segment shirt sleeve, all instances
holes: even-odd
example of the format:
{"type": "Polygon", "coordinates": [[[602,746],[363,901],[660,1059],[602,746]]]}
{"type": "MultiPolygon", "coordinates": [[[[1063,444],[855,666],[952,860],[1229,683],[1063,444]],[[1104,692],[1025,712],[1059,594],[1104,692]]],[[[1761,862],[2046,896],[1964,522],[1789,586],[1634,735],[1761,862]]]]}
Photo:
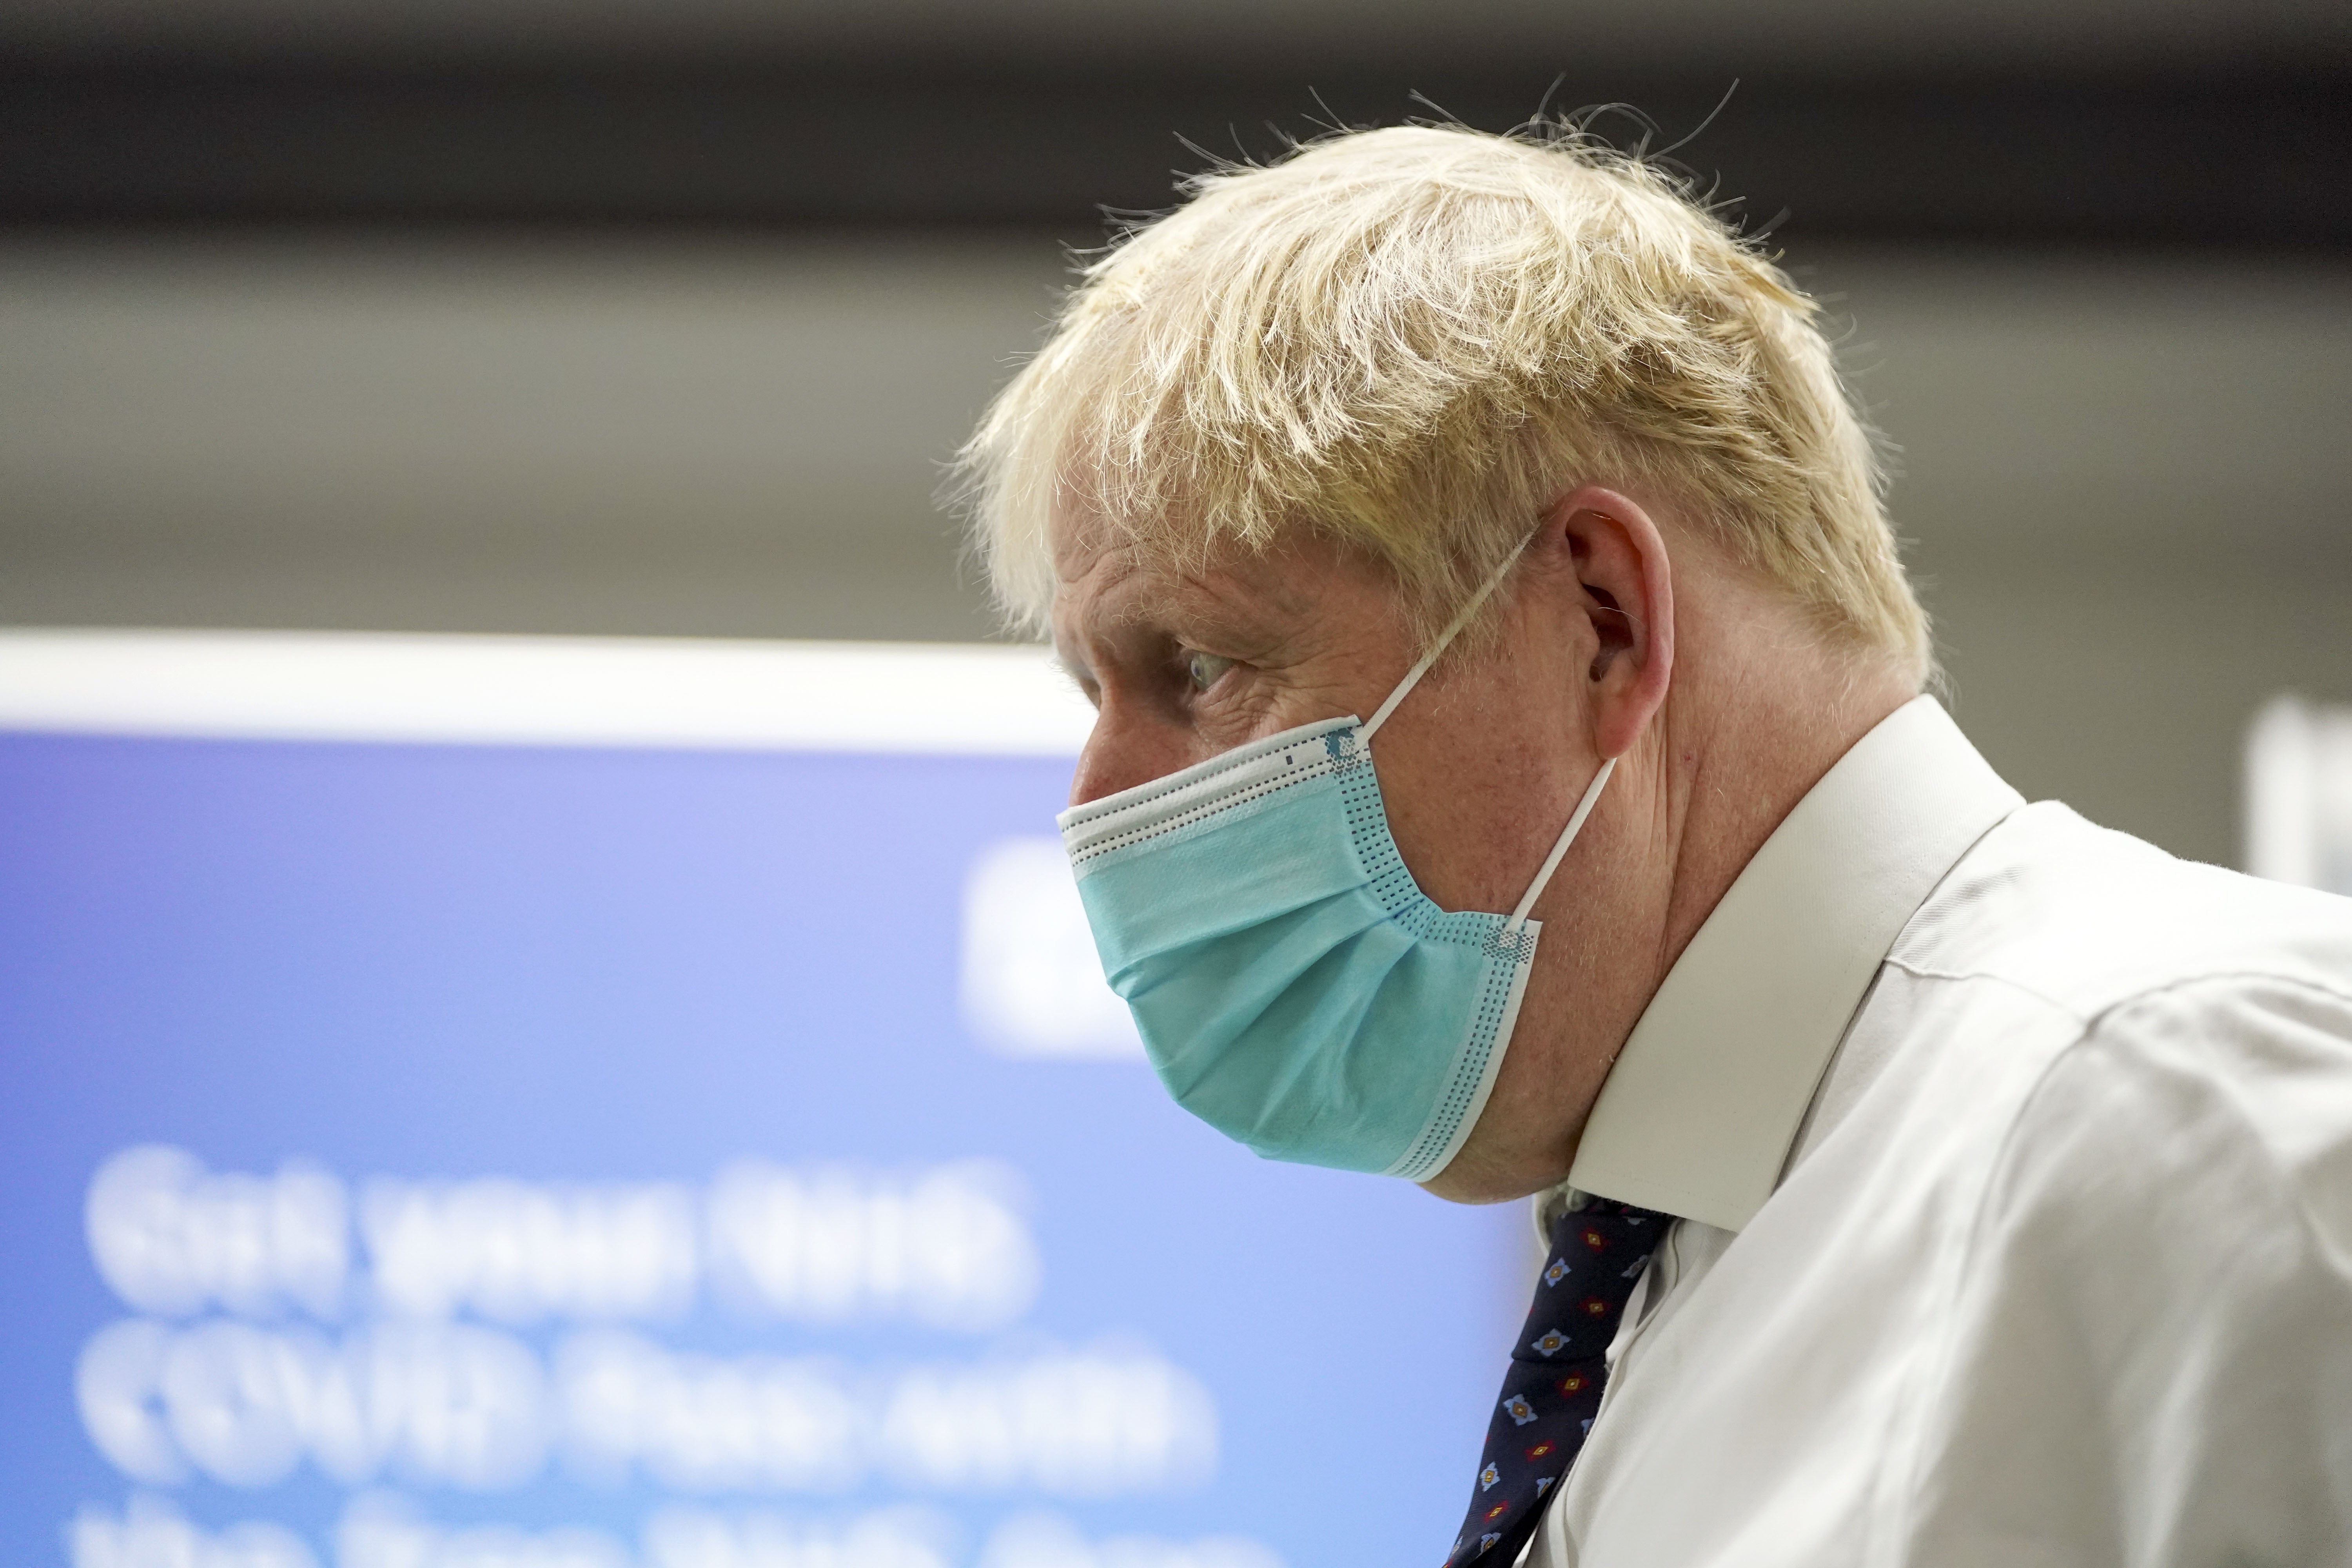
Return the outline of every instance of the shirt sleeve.
{"type": "Polygon", "coordinates": [[[1893,1561],[1947,1568],[1978,1564],[2203,1568],[2227,1563],[2314,1564],[2352,1562],[2352,999],[2296,981],[2231,976],[2172,987],[2111,1009],[2054,1062],[2008,1134],[1957,1278],[1953,1331],[1921,1370],[1916,1449],[1889,1482],[1902,1496],[1888,1512],[1893,1561]]]}

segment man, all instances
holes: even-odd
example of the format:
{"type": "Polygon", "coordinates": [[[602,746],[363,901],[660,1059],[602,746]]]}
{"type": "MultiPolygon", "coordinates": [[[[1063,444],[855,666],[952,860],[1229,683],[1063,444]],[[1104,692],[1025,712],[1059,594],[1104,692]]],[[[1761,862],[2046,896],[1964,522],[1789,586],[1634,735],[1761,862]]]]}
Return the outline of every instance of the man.
{"type": "Polygon", "coordinates": [[[1464,1203],[1533,1195],[1550,1257],[1497,1404],[1460,1537],[1397,1546],[1453,1565],[2308,1563],[2352,1561],[2352,905],[2187,864],[2010,790],[1927,696],[1927,634],[1881,509],[1871,450],[1803,299],[1771,264],[1651,169],[1580,142],[1415,127],[1330,138],[1272,166],[1204,177],[1187,205],[1091,265],[1044,349],[1003,394],[965,454],[986,561],[1016,618],[1044,627],[1099,710],[1063,826],[1106,965],[1178,1101],[1266,1155],[1402,1175],[1464,1203]]]}

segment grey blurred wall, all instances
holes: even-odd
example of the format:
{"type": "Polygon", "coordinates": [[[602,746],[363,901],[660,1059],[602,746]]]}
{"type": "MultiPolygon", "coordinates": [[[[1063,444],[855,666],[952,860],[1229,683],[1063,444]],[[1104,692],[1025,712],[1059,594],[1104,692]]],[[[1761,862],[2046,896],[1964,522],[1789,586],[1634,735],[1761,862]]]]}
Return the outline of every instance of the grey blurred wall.
{"type": "MultiPolygon", "coordinates": [[[[0,243],[0,619],[13,624],[283,626],[944,639],[990,636],[987,608],[932,498],[943,460],[1015,358],[1034,342],[1064,272],[1049,239],[908,232],[853,238],[376,238],[277,231],[248,237],[20,237],[0,243]]],[[[2352,272],[2315,261],[1929,251],[1798,250],[1790,265],[1831,306],[1862,396],[1901,452],[1894,507],[1937,621],[1951,699],[1963,723],[2019,785],[2200,859],[2237,858],[2239,740],[2255,703],[2280,689],[2352,700],[2352,272]]]]}

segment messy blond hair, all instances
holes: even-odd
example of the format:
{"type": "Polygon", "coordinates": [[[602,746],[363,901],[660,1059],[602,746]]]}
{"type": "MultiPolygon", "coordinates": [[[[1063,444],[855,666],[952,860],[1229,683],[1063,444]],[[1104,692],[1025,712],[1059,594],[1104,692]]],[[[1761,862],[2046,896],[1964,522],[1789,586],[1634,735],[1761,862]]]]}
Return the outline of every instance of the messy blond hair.
{"type": "Polygon", "coordinates": [[[1044,347],[998,395],[958,461],[979,552],[999,601],[1016,626],[1042,630],[1055,587],[1050,532],[1056,515],[1075,515],[1178,569],[1199,569],[1227,549],[1264,550],[1299,531],[1320,532],[1387,563],[1426,636],[1580,483],[1645,481],[1675,497],[1740,559],[1784,588],[1824,637],[1894,654],[1924,677],[1929,660],[1927,624],[1900,564],[1870,438],[1843,391],[1811,302],[1768,258],[1654,165],[1559,128],[1501,136],[1444,125],[1333,134],[1265,167],[1227,167],[1190,181],[1190,200],[1087,265],[1044,347]]]}

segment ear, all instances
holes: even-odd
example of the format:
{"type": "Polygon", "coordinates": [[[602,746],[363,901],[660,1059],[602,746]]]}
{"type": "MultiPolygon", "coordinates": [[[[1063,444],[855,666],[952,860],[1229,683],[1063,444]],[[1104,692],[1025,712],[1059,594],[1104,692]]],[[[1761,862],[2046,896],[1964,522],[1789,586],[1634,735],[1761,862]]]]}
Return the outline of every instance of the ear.
{"type": "Polygon", "coordinates": [[[1631,749],[1662,705],[1670,682],[1674,650],[1674,607],[1669,561],[1661,533],[1646,510],[1622,492],[1585,486],[1558,501],[1547,520],[1547,527],[1565,536],[1598,648],[1588,673],[1594,745],[1602,758],[1616,758],[1631,749]]]}

